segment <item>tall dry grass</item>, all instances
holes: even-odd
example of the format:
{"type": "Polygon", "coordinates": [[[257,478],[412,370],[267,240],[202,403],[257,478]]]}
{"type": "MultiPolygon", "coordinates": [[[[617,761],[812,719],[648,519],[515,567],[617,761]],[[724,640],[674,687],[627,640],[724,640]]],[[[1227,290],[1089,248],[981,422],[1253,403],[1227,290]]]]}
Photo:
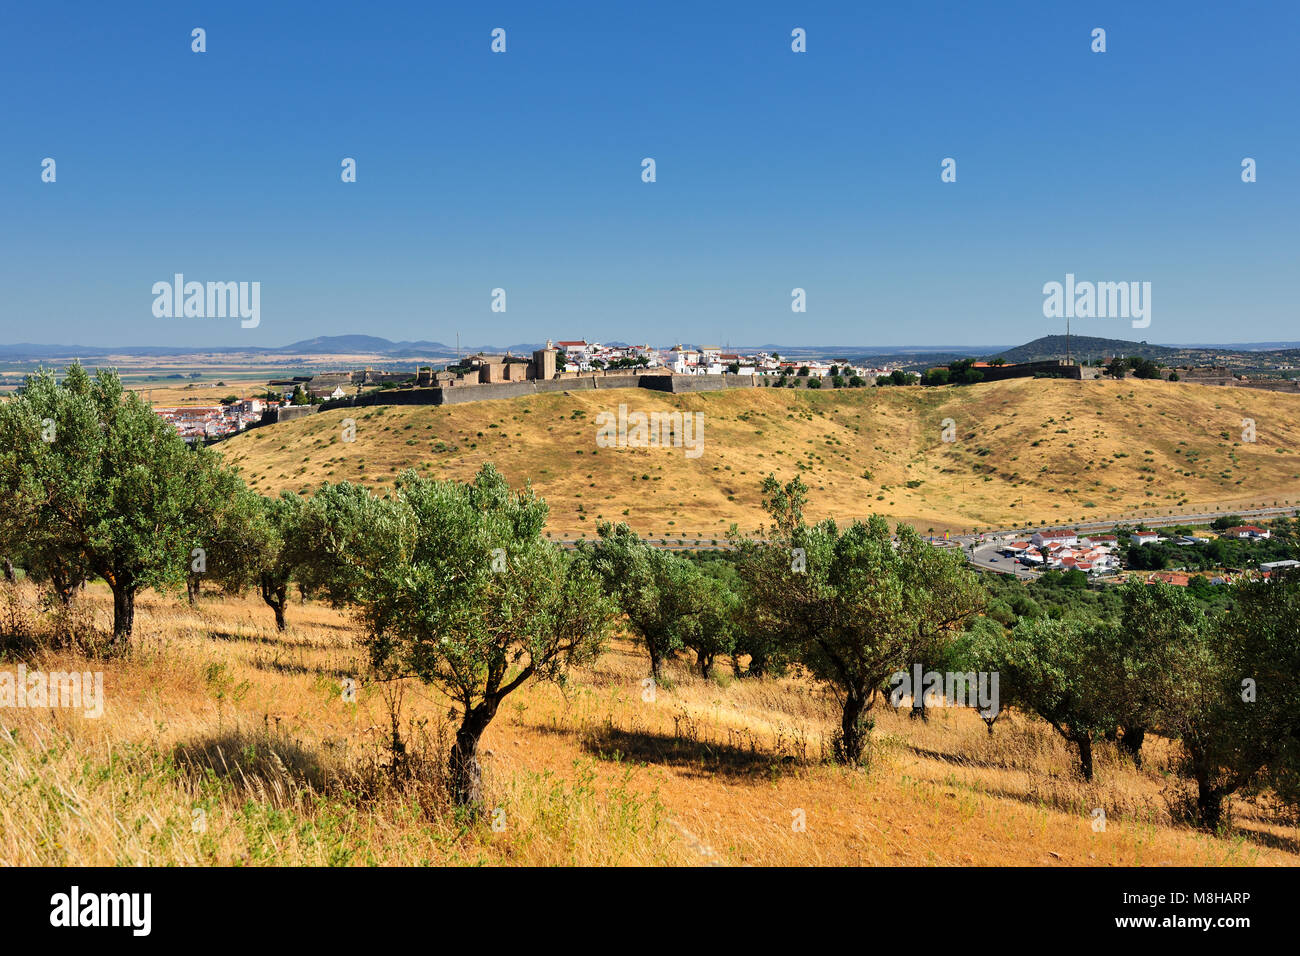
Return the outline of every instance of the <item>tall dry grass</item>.
{"type": "Polygon", "coordinates": [[[361,684],[352,702],[341,691],[342,678],[365,673],[347,616],[312,603],[290,607],[288,632],[275,632],[270,610],[257,601],[206,594],[197,606],[152,593],[141,596],[131,654],[99,657],[86,629],[107,631],[112,609],[105,589],[92,585],[78,602],[83,641],[44,650],[58,626],[30,586],[0,587],[1,668],[103,670],[106,702],[102,718],[56,709],[0,710],[0,863],[15,865],[353,865],[1066,864],[1293,865],[1299,860],[1297,833],[1247,801],[1235,802],[1233,830],[1215,837],[1178,825],[1167,810],[1174,755],[1166,742],[1150,743],[1142,770],[1105,745],[1098,748],[1096,782],[1078,780],[1072,751],[1041,722],[1005,714],[991,739],[977,716],[965,710],[934,709],[925,724],[877,704],[870,771],[845,769],[824,761],[837,713],[827,692],[795,677],[736,680],[724,670],[706,681],[683,663],[672,665],[651,702],[642,698],[646,661],[633,643],[621,640],[565,686],[531,685],[509,696],[484,739],[487,816],[473,820],[449,806],[441,780],[450,734],[449,701],[420,684],[361,684]],[[1106,830],[1093,830],[1093,811],[1105,811],[1106,830]]]}

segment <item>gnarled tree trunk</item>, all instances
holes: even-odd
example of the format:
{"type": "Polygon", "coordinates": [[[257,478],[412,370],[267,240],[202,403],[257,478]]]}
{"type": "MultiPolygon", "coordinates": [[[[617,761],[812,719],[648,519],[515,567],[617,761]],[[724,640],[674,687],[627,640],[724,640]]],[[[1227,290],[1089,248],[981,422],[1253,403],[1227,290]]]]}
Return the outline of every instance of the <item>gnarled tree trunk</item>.
{"type": "Polygon", "coordinates": [[[499,701],[493,698],[489,698],[467,712],[457,733],[449,758],[450,784],[453,799],[458,806],[470,809],[477,813],[481,812],[483,803],[482,770],[478,757],[480,738],[495,714],[499,701]]]}
{"type": "Polygon", "coordinates": [[[1077,748],[1079,757],[1080,771],[1085,781],[1089,782],[1093,781],[1093,766],[1092,739],[1090,733],[1084,731],[1071,733],[1070,738],[1077,748]]]}
{"type": "Polygon", "coordinates": [[[133,582],[120,580],[113,586],[114,606],[114,615],[112,643],[128,643],[133,631],[134,617],[134,599],[137,592],[133,582]]]}
{"type": "Polygon", "coordinates": [[[263,599],[274,611],[277,630],[282,631],[286,630],[285,613],[288,586],[286,581],[278,584],[264,576],[261,581],[260,589],[263,599]]]}
{"type": "Polygon", "coordinates": [[[849,691],[844,699],[838,757],[841,762],[851,766],[859,763],[866,743],[867,731],[862,718],[866,709],[867,695],[866,690],[854,688],[849,691]]]}

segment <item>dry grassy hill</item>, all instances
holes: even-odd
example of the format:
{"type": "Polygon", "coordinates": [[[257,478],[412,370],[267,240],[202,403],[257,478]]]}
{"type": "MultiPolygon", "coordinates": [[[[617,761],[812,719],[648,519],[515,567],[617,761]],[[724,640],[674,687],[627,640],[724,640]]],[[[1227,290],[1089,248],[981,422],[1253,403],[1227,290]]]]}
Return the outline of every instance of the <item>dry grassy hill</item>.
{"type": "Polygon", "coordinates": [[[597,519],[624,520],[644,534],[719,539],[733,521],[749,531],[761,520],[759,481],[771,471],[786,479],[799,472],[812,489],[813,517],[858,518],[874,511],[913,523],[924,530],[1050,524],[1133,515],[1300,503],[1300,396],[1178,383],[1139,381],[1014,380],[966,387],[841,390],[748,389],[675,396],[637,389],[580,391],[442,407],[390,406],[328,411],[304,420],[254,430],[219,446],[258,491],[309,490],[325,479],[385,486],[404,468],[415,467],[432,476],[466,479],[485,461],[493,461],[514,484],[529,481],[551,504],[550,530],[559,537],[592,533],[597,519]],[[697,411],[705,414],[703,455],[689,460],[681,449],[597,448],[595,416],[622,403],[632,411],[697,411]],[[341,441],[343,419],[356,419],[356,442],[341,441]],[[1242,442],[1242,418],[1255,420],[1256,442],[1242,442]],[[944,419],[952,419],[956,441],[943,441],[944,419]]]}

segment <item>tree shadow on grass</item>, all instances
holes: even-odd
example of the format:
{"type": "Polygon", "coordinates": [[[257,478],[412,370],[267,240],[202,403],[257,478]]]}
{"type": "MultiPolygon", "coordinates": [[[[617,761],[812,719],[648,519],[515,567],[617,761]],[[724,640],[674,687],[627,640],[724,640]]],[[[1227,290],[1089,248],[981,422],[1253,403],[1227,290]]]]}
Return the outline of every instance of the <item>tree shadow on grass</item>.
{"type": "Polygon", "coordinates": [[[965,754],[939,751],[909,744],[904,744],[905,749],[920,757],[963,767],[1009,770],[1021,769],[1006,760],[991,759],[976,757],[965,754]]]}
{"type": "Polygon", "coordinates": [[[256,669],[272,673],[291,675],[316,675],[334,678],[340,681],[350,677],[355,678],[360,670],[355,666],[350,668],[342,667],[329,667],[305,664],[295,661],[284,660],[277,657],[272,659],[255,658],[248,663],[256,669]]]}
{"type": "Polygon", "coordinates": [[[1300,838],[1278,834],[1259,828],[1257,824],[1248,825],[1242,821],[1231,825],[1227,832],[1228,837],[1235,836],[1254,844],[1292,854],[1300,854],[1300,838]]]}
{"type": "Polygon", "coordinates": [[[175,745],[172,752],[177,769],[198,784],[221,781],[230,785],[240,794],[263,801],[289,802],[308,794],[325,792],[334,775],[316,751],[304,746],[302,742],[279,734],[231,727],[175,745]]]}
{"type": "Polygon", "coordinates": [[[231,630],[208,630],[205,635],[211,639],[234,643],[249,643],[273,646],[284,646],[284,642],[263,634],[242,632],[231,630]]]}
{"type": "Polygon", "coordinates": [[[204,633],[210,639],[233,643],[254,644],[289,649],[326,650],[346,649],[352,646],[349,641],[337,639],[313,640],[299,636],[295,636],[290,632],[276,632],[242,629],[209,629],[204,633]]]}
{"type": "Polygon", "coordinates": [[[799,766],[797,759],[791,755],[780,756],[756,749],[749,749],[730,743],[715,741],[704,741],[643,731],[628,731],[611,727],[605,727],[584,735],[581,744],[584,750],[598,757],[608,759],[616,756],[620,760],[677,767],[694,776],[714,776],[718,774],[740,777],[768,776],[794,772],[799,766]]]}

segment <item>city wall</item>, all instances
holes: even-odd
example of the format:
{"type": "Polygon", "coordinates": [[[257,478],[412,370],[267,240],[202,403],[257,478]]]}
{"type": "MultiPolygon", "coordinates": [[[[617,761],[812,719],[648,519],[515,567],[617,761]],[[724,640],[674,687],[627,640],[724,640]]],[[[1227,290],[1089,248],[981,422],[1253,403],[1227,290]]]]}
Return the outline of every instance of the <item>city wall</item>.
{"type": "Polygon", "coordinates": [[[327,401],[318,407],[322,410],[379,405],[452,405],[478,401],[505,399],[545,393],[626,388],[642,388],[676,394],[756,387],[753,377],[721,375],[677,375],[658,373],[594,373],[554,379],[441,387],[426,387],[385,389],[362,395],[327,401]]]}

